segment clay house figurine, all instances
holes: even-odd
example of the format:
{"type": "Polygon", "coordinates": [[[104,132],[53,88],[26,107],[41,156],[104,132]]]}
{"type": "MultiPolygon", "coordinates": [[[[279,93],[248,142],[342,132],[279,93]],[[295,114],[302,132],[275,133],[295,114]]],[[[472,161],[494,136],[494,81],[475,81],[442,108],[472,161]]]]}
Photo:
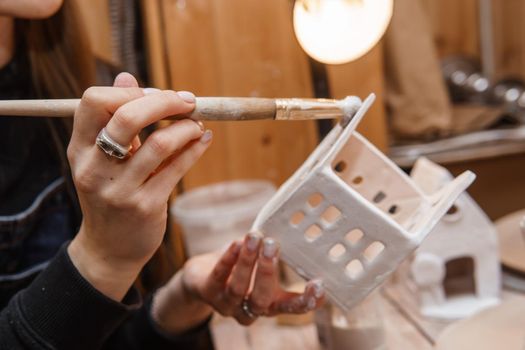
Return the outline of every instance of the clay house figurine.
{"type": "Polygon", "coordinates": [[[429,233],[433,227],[472,182],[476,176],[471,172],[467,171],[445,185],[438,192],[427,195],[420,190],[416,183],[382,153],[357,132],[355,128],[374,100],[373,94],[363,102],[348,97],[358,108],[355,114],[348,114],[329,133],[300,168],[296,171],[267,203],[259,213],[251,229],[277,239],[280,243],[282,260],[305,279],[322,278],[327,298],[334,305],[344,311],[348,311],[388,277],[414,250],[429,233]]]}
{"type": "MultiPolygon", "coordinates": [[[[410,278],[405,280],[420,298],[420,311],[424,316],[445,319],[454,319],[467,317],[485,308],[499,303],[501,281],[497,235],[494,225],[482,210],[468,194],[463,193],[418,248],[413,259],[410,263],[410,278]]],[[[414,181],[426,193],[433,193],[451,181],[452,175],[444,168],[425,158],[420,158],[416,163],[411,174],[414,181]]]]}

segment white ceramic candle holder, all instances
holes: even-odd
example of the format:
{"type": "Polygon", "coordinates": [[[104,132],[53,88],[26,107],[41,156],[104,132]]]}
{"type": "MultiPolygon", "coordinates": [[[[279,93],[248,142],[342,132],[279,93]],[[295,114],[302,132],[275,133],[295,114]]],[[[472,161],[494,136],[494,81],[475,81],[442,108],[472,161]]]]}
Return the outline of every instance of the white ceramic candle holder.
{"type": "Polygon", "coordinates": [[[396,268],[420,243],[464,190],[471,184],[476,175],[467,171],[436,193],[429,196],[424,194],[407,175],[354,129],[375,99],[373,95],[366,99],[348,124],[337,124],[305,162],[266,205],[259,214],[252,228],[280,241],[282,259],[306,279],[322,278],[328,298],[337,306],[347,311],[387,278],[396,268]]]}

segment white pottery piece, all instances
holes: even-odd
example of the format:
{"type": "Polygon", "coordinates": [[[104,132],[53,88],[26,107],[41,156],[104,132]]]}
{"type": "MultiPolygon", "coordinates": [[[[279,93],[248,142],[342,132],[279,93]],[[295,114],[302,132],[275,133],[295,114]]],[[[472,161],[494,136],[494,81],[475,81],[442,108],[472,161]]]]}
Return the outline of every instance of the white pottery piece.
{"type": "Polygon", "coordinates": [[[471,184],[475,177],[473,173],[466,172],[437,192],[431,195],[424,194],[407,175],[354,129],[375,99],[370,95],[349,122],[337,124],[306,161],[266,205],[259,214],[252,228],[268,236],[275,237],[281,244],[282,259],[306,279],[323,278],[327,296],[337,306],[346,312],[388,277],[396,268],[422,241],[463,191],[471,184]]]}
{"type": "MultiPolygon", "coordinates": [[[[445,319],[455,319],[467,317],[485,308],[499,303],[501,279],[497,234],[494,225],[482,210],[468,194],[464,193],[457,200],[416,251],[410,269],[420,301],[420,311],[424,316],[445,319]],[[448,272],[451,281],[445,289],[445,280],[448,272]],[[447,264],[454,261],[455,266],[447,264]]],[[[410,174],[413,179],[426,194],[434,193],[451,182],[452,176],[446,169],[425,158],[419,158],[410,174]]]]}

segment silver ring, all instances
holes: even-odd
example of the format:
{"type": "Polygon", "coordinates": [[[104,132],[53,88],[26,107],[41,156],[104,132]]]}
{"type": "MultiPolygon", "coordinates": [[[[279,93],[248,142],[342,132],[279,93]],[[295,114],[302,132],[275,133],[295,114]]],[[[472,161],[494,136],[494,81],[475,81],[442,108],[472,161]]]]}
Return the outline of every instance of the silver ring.
{"type": "Polygon", "coordinates": [[[107,154],[112,157],[119,159],[124,159],[128,156],[130,151],[132,147],[131,144],[127,146],[123,146],[112,139],[108,134],[105,127],[97,134],[96,142],[97,146],[107,154]]]}
{"type": "Polygon", "coordinates": [[[257,319],[258,317],[258,315],[253,312],[250,307],[248,299],[244,299],[241,306],[244,313],[248,318],[253,319],[257,319]]]}

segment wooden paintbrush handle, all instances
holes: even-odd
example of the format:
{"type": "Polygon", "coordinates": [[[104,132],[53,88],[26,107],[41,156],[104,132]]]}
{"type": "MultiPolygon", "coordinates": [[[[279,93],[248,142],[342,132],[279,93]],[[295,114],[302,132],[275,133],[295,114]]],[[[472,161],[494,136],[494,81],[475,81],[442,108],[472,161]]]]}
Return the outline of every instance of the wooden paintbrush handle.
{"type": "MultiPolygon", "coordinates": [[[[275,119],[276,109],[275,99],[269,98],[255,98],[233,97],[196,97],[196,108],[188,117],[195,120],[202,120],[207,121],[217,120],[224,121],[229,120],[233,121],[246,120],[275,119]]],[[[180,116],[176,116],[175,119],[180,119],[180,116]]]]}
{"type": "MultiPolygon", "coordinates": [[[[240,120],[274,119],[276,111],[275,100],[270,98],[217,97],[196,97],[196,109],[190,114],[174,116],[168,119],[174,120],[186,118],[197,120],[231,121],[240,120]]],[[[72,117],[80,102],[78,99],[63,99],[61,100],[10,100],[0,101],[0,115],[9,116],[50,117],[72,117]]]]}
{"type": "Polygon", "coordinates": [[[38,117],[72,117],[80,102],[80,99],[58,99],[54,100],[4,100],[0,101],[0,115],[5,116],[15,116],[38,117]]]}
{"type": "MultiPolygon", "coordinates": [[[[361,105],[360,98],[349,96],[342,100],[317,99],[285,98],[276,99],[270,98],[232,97],[196,97],[196,108],[191,113],[179,115],[168,118],[174,120],[188,118],[195,120],[212,121],[234,121],[267,119],[278,120],[298,120],[329,119],[352,116],[361,105]]],[[[0,101],[0,116],[55,117],[72,117],[78,107],[80,100],[76,99],[62,100],[10,100],[0,101]]]]}

